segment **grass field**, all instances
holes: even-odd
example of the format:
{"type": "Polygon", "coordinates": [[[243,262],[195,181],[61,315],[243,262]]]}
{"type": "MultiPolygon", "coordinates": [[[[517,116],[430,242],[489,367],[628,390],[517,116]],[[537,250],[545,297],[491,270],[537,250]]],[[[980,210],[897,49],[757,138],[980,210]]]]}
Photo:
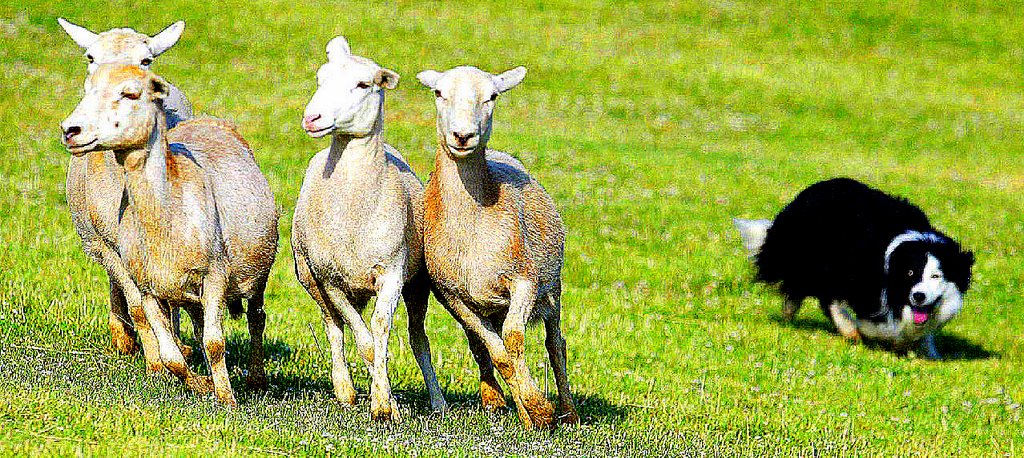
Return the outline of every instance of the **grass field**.
{"type": "MultiPolygon", "coordinates": [[[[487,2],[378,2],[343,6],[336,2],[242,1],[150,4],[122,1],[2,2],[0,15],[0,454],[340,454],[455,456],[469,455],[662,455],[989,456],[1024,454],[1024,319],[1022,239],[1024,232],[1024,3],[855,1],[816,6],[801,1],[541,2],[499,7],[487,2]],[[386,135],[425,180],[432,168],[435,137],[432,95],[415,81],[416,72],[470,63],[495,73],[522,64],[530,70],[524,83],[498,101],[491,146],[517,155],[555,198],[568,228],[563,299],[571,378],[583,424],[552,433],[522,431],[513,410],[489,414],[479,407],[477,372],[460,327],[434,302],[427,323],[441,384],[454,407],[446,415],[432,413],[398,313],[390,370],[405,420],[392,428],[369,422],[366,368],[351,354],[361,405],[344,410],[330,397],[329,364],[319,310],[294,278],[288,230],[307,160],[327,142],[309,139],[298,125],[329,39],[343,32],[356,52],[399,72],[403,82],[386,100],[386,135]],[[188,94],[198,112],[233,119],[253,146],[282,211],[280,248],[268,289],[269,391],[247,391],[238,371],[233,378],[241,406],[233,411],[186,392],[176,380],[147,374],[141,356],[119,356],[109,346],[106,273],[83,254],[63,197],[68,155],[59,142],[58,124],[80,100],[86,60],[54,20],[59,15],[98,31],[128,25],[151,35],[179,18],[188,24],[182,40],[152,67],[188,94]],[[849,344],[833,333],[816,307],[807,306],[792,325],[780,323],[780,299],[772,289],[751,283],[751,269],[730,217],[770,217],[807,184],[842,174],[912,198],[938,226],[976,252],[975,282],[961,315],[943,330],[938,343],[947,360],[937,362],[849,344]]],[[[229,364],[245,360],[247,340],[244,321],[230,323],[229,364]]],[[[542,330],[530,329],[527,347],[535,377],[544,380],[542,330]]]]}

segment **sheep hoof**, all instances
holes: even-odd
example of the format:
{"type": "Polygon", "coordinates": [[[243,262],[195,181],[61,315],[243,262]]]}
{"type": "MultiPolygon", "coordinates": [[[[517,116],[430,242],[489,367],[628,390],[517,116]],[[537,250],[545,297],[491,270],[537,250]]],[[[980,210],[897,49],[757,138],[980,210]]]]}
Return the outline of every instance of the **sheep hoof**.
{"type": "Polygon", "coordinates": [[[196,375],[188,378],[185,383],[189,389],[197,393],[204,394],[213,392],[215,388],[212,377],[208,376],[200,376],[196,375]]]}
{"type": "Polygon", "coordinates": [[[482,404],[485,410],[492,411],[505,408],[507,404],[503,393],[500,387],[496,384],[492,385],[485,382],[481,382],[480,388],[482,404]]]}
{"type": "Polygon", "coordinates": [[[578,415],[572,408],[566,410],[558,415],[558,420],[559,424],[567,425],[572,424],[580,424],[580,419],[578,415]]]}
{"type": "Polygon", "coordinates": [[[131,355],[137,353],[140,349],[135,337],[124,332],[120,331],[115,332],[112,326],[112,344],[116,352],[125,355],[131,355]]]}
{"type": "Polygon", "coordinates": [[[394,397],[390,397],[390,401],[381,405],[371,406],[371,416],[374,421],[385,423],[396,423],[400,421],[400,416],[397,401],[394,397]]]}
{"type": "Polygon", "coordinates": [[[268,378],[265,373],[261,372],[257,372],[248,374],[246,378],[246,383],[248,387],[253,389],[260,390],[265,390],[269,386],[269,382],[268,378]]]}

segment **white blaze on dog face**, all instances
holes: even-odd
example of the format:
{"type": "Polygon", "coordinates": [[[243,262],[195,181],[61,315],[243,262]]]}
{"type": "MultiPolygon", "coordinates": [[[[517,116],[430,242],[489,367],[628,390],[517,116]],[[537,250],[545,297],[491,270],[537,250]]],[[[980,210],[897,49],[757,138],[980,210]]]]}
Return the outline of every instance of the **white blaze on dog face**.
{"type": "Polygon", "coordinates": [[[948,283],[945,279],[939,260],[931,254],[928,254],[926,263],[922,270],[921,279],[918,283],[911,288],[910,295],[910,303],[915,306],[923,306],[933,304],[943,293],[946,289],[948,283]]]}
{"type": "Polygon", "coordinates": [[[322,137],[332,132],[360,137],[370,134],[373,130],[383,104],[385,89],[394,89],[398,85],[399,75],[392,71],[381,67],[369,59],[352,55],[348,44],[344,37],[338,36],[327,45],[328,62],[319,68],[317,75],[318,88],[305,108],[302,124],[304,129],[311,137],[322,137]]]}
{"type": "Polygon", "coordinates": [[[58,22],[70,37],[81,47],[85,50],[84,55],[88,62],[88,71],[92,74],[100,65],[118,63],[138,66],[147,69],[154,59],[174,45],[180,38],[184,30],[185,24],[182,20],[169,26],[159,33],[151,37],[129,28],[122,28],[112,29],[98,34],[78,25],[72,23],[62,18],[58,18],[58,22]]]}
{"type": "Polygon", "coordinates": [[[433,90],[436,102],[438,135],[443,136],[443,143],[451,156],[455,158],[462,158],[485,148],[491,134],[494,105],[498,95],[518,85],[525,78],[526,69],[521,66],[498,75],[494,75],[471,66],[463,66],[451,69],[442,73],[431,70],[420,72],[417,77],[421,83],[433,90]]]}
{"type": "Polygon", "coordinates": [[[157,102],[167,96],[168,86],[164,80],[148,71],[132,65],[100,65],[96,71],[86,79],[84,96],[71,115],[61,123],[64,144],[71,153],[78,156],[94,150],[120,150],[140,148],[147,144],[161,107],[157,102]]]}

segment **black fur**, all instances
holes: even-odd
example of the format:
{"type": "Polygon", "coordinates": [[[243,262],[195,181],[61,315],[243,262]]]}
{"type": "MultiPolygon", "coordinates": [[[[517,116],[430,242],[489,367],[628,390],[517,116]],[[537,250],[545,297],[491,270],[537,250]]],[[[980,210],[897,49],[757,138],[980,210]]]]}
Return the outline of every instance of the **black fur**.
{"type": "Polygon", "coordinates": [[[921,272],[929,252],[937,258],[947,279],[954,282],[962,292],[966,292],[970,284],[970,270],[974,260],[973,253],[962,251],[959,244],[936,230],[922,211],[904,199],[891,196],[851,179],[839,178],[816,183],[804,190],[778,214],[767,232],[764,243],[755,259],[759,281],[778,284],[783,295],[798,300],[815,296],[824,308],[834,300],[845,300],[860,319],[885,320],[881,295],[883,288],[887,289],[888,307],[896,311],[909,302],[910,288],[921,279],[921,272]],[[917,241],[900,244],[891,256],[889,274],[885,273],[884,264],[885,252],[892,239],[908,230],[935,233],[939,240],[917,241]]]}

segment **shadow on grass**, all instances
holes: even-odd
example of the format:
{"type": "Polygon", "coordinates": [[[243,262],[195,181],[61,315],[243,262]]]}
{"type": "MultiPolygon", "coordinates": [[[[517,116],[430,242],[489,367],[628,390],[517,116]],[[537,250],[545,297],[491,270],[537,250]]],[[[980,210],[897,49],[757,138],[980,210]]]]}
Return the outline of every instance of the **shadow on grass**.
{"type": "MultiPolygon", "coordinates": [[[[935,338],[937,350],[944,361],[963,360],[980,360],[1000,357],[998,353],[987,350],[982,346],[958,336],[939,333],[935,338]]],[[[787,321],[780,316],[774,316],[770,319],[779,325],[807,331],[818,331],[827,333],[840,338],[833,324],[825,319],[802,319],[798,318],[791,322],[787,321]]],[[[891,346],[881,342],[866,341],[863,345],[874,350],[895,352],[901,356],[906,356],[907,352],[896,352],[891,346]]],[[[916,345],[911,348],[916,349],[916,345]]]]}
{"type": "MultiPolygon", "coordinates": [[[[582,424],[618,424],[623,422],[631,411],[639,407],[616,405],[601,397],[587,394],[574,393],[573,400],[582,424]]],[[[423,389],[416,389],[396,390],[396,394],[402,403],[407,404],[418,415],[427,415],[432,412],[427,391],[423,389]]],[[[456,392],[446,391],[445,398],[451,410],[472,409],[482,409],[479,393],[456,392]]],[[[517,416],[514,403],[506,388],[506,407],[496,412],[501,415],[517,416]]],[[[557,405],[556,395],[552,393],[548,398],[557,405]]]]}

